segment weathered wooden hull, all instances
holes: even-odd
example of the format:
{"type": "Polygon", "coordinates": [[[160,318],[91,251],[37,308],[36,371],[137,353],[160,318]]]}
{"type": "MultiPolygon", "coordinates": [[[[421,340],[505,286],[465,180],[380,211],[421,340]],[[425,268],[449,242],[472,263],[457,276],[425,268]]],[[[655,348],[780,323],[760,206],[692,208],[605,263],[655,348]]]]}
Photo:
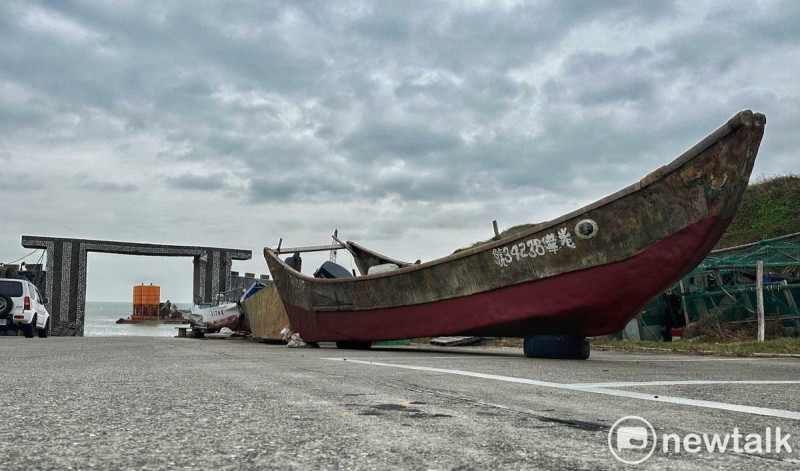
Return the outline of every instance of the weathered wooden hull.
{"type": "Polygon", "coordinates": [[[698,264],[715,245],[735,214],[751,172],[764,129],[765,117],[745,110],[670,164],[654,172],[637,183],[591,205],[509,237],[434,261],[404,267],[392,272],[347,279],[314,279],[292,270],[268,248],[263,251],[292,326],[307,341],[380,340],[460,334],[522,337],[538,333],[585,335],[598,335],[618,331],[653,297],[676,282],[698,264]]]}

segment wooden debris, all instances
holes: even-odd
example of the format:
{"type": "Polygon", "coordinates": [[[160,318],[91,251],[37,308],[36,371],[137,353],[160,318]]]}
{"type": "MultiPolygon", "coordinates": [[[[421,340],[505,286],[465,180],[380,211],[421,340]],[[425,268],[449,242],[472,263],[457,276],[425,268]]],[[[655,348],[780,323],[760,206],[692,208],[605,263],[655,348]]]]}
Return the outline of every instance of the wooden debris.
{"type": "Polygon", "coordinates": [[[438,346],[457,346],[468,345],[476,343],[482,340],[482,337],[453,336],[447,337],[437,337],[430,340],[430,344],[438,346]]]}
{"type": "Polygon", "coordinates": [[[243,305],[251,330],[253,338],[263,339],[277,341],[284,341],[280,331],[290,325],[287,315],[280,297],[274,284],[270,283],[269,285],[250,297],[244,300],[243,305]]]}

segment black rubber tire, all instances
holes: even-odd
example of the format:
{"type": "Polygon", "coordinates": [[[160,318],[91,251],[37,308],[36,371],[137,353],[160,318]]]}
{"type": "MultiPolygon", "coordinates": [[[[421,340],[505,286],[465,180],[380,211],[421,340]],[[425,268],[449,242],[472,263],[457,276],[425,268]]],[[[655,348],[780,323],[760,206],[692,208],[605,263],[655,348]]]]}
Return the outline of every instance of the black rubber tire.
{"type": "Polygon", "coordinates": [[[365,350],[369,350],[372,345],[372,341],[337,341],[336,345],[338,349],[365,350]]]}
{"type": "Polygon", "coordinates": [[[23,334],[25,338],[33,338],[36,330],[36,316],[34,316],[30,324],[25,324],[22,326],[23,334]]]}
{"type": "Polygon", "coordinates": [[[49,334],[49,329],[50,325],[49,323],[49,319],[48,319],[43,329],[38,329],[38,337],[41,338],[47,338],[49,334]]]}
{"type": "Polygon", "coordinates": [[[553,335],[535,335],[524,338],[523,348],[525,357],[530,358],[569,359],[585,360],[589,358],[590,354],[590,346],[588,341],[585,337],[564,335],[557,336],[553,335]]]}
{"type": "Polygon", "coordinates": [[[0,301],[0,315],[4,315],[10,312],[13,308],[13,303],[12,299],[8,296],[4,295],[0,295],[0,299],[3,301],[0,301]]]}

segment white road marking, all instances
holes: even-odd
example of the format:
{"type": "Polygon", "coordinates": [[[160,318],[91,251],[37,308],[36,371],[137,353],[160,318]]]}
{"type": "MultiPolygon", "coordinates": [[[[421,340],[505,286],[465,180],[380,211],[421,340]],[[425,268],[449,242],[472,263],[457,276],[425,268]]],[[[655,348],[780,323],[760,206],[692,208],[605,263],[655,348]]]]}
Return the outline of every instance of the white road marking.
{"type": "MultiPolygon", "coordinates": [[[[482,356],[466,356],[461,355],[457,356],[435,356],[433,357],[423,356],[426,361],[430,359],[473,359],[487,358],[482,356]]],[[[416,356],[401,356],[399,357],[388,355],[382,358],[390,358],[393,360],[404,360],[408,359],[413,360],[419,360],[423,357],[422,355],[416,356]]],[[[374,361],[380,357],[375,357],[372,356],[368,357],[358,357],[358,361],[374,361]]],[[[340,359],[328,358],[323,359],[330,360],[338,360],[340,359]]]]}
{"type": "Polygon", "coordinates": [[[603,358],[598,361],[607,362],[635,362],[639,363],[648,362],[709,362],[716,361],[721,362],[752,361],[756,360],[760,361],[769,360],[782,360],[793,359],[793,357],[753,357],[731,358],[718,358],[714,357],[700,358],[683,358],[661,359],[648,359],[643,357],[639,359],[611,359],[603,358]]]}
{"type": "MultiPolygon", "coordinates": [[[[424,371],[455,375],[558,389],[592,393],[613,396],[668,403],[701,407],[790,419],[800,420],[800,412],[743,405],[678,397],[649,394],[621,390],[609,389],[602,385],[617,384],[631,384],[629,383],[591,383],[565,384],[514,377],[458,370],[410,365],[406,365],[341,358],[321,358],[322,360],[335,361],[420,371],[424,371]]],[[[800,381],[775,382],[767,381],[763,382],[749,382],[746,384],[800,384],[800,381]]],[[[707,384],[725,384],[730,382],[708,382],[707,384]]],[[[664,383],[682,383],[673,381],[664,383]]],[[[640,386],[642,383],[633,383],[640,386]]]]}
{"type": "Polygon", "coordinates": [[[595,383],[581,383],[563,384],[566,386],[577,388],[585,388],[589,389],[596,388],[620,388],[635,387],[658,386],[704,385],[764,385],[787,384],[795,384],[800,385],[800,381],[790,380],[680,380],[676,381],[656,381],[634,382],[617,382],[595,383]]]}
{"type": "Polygon", "coordinates": [[[737,412],[796,420],[800,420],[800,412],[743,405],[702,400],[696,400],[687,398],[647,394],[621,390],[598,388],[587,389],[577,389],[589,392],[606,395],[631,398],[651,401],[718,409],[737,412]]]}

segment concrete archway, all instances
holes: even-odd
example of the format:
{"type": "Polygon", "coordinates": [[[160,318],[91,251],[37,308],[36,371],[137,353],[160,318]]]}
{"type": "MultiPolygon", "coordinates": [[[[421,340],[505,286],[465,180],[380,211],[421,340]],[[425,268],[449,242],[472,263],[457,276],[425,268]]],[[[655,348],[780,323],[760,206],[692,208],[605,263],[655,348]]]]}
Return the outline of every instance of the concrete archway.
{"type": "Polygon", "coordinates": [[[193,280],[193,293],[195,302],[210,302],[220,293],[228,290],[232,260],[250,260],[253,253],[249,250],[210,247],[167,245],[111,241],[32,236],[22,235],[22,247],[34,249],[43,249],[47,251],[46,277],[46,296],[48,301],[46,306],[51,315],[51,335],[83,336],[85,312],[86,290],[87,252],[93,252],[132,255],[170,257],[192,257],[194,265],[193,280]]]}

